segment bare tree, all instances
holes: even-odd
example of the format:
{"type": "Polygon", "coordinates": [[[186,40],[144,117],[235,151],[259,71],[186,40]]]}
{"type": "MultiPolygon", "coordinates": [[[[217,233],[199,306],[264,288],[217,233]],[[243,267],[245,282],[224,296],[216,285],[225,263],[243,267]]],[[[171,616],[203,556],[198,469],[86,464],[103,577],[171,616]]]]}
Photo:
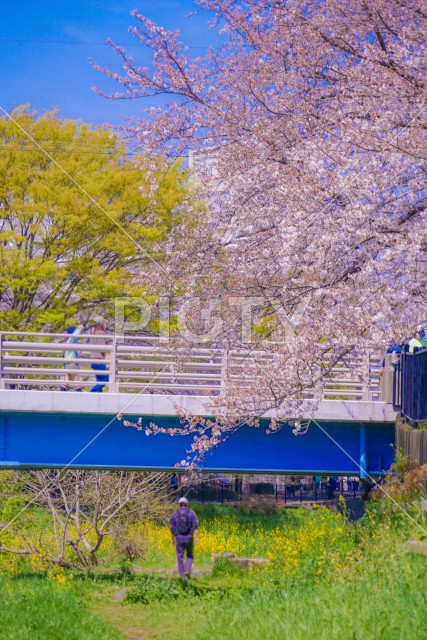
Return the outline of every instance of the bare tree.
{"type": "Polygon", "coordinates": [[[3,533],[0,537],[0,551],[21,555],[38,555],[59,566],[71,568],[84,568],[96,566],[99,561],[98,555],[102,544],[106,537],[113,536],[124,522],[132,518],[144,519],[161,516],[169,490],[167,475],[159,472],[119,472],[72,470],[40,470],[21,475],[30,504],[43,508],[49,516],[49,527],[33,527],[29,535],[28,518],[22,519],[18,518],[10,525],[3,523],[3,533]]]}

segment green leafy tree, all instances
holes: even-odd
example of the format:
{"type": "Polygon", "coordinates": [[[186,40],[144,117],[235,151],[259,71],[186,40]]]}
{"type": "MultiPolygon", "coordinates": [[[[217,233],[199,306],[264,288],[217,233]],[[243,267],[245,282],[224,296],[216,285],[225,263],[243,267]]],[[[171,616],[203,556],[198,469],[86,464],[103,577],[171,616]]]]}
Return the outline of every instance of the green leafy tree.
{"type": "Polygon", "coordinates": [[[137,157],[127,153],[126,147],[108,126],[92,127],[82,122],[59,119],[55,113],[46,113],[39,117],[27,107],[21,107],[12,113],[12,118],[0,118],[0,328],[11,330],[37,329],[48,326],[54,329],[63,328],[74,315],[87,319],[95,312],[108,316],[114,314],[114,297],[140,294],[134,275],[151,264],[161,261],[164,241],[173,225],[177,223],[185,200],[185,173],[175,166],[166,173],[157,172],[155,159],[150,175],[139,166],[137,157]]]}

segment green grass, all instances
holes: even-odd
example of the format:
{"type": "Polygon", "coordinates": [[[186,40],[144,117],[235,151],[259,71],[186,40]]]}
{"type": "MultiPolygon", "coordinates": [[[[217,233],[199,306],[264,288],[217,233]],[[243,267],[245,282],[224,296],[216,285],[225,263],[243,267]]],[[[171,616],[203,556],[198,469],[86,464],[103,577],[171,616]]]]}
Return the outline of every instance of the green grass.
{"type": "Polygon", "coordinates": [[[295,640],[324,640],[339,639],[348,640],[399,639],[424,640],[427,626],[427,564],[425,558],[408,553],[403,546],[390,547],[389,541],[363,562],[358,571],[351,575],[336,573],[330,578],[314,582],[297,580],[279,585],[265,583],[258,590],[230,597],[225,606],[221,603],[209,608],[203,626],[194,636],[200,640],[219,638],[223,640],[275,640],[279,638],[291,638],[295,640]]]}
{"type": "MultiPolygon", "coordinates": [[[[105,600],[96,602],[96,610],[123,631],[132,620],[135,627],[145,630],[146,638],[164,640],[185,638],[189,635],[200,640],[275,640],[279,638],[297,640],[374,640],[385,638],[389,640],[424,640],[427,626],[427,558],[408,552],[405,543],[412,525],[403,514],[389,518],[382,516],[345,526],[342,544],[330,548],[335,555],[330,565],[319,565],[316,549],[303,558],[300,569],[293,575],[285,575],[278,566],[250,573],[236,570],[229,560],[201,582],[216,589],[194,596],[188,593],[173,597],[164,584],[165,598],[153,602],[118,605],[114,608],[105,600]],[[185,620],[184,630],[180,620],[185,620]]],[[[263,523],[266,533],[280,524],[295,530],[317,518],[321,521],[322,513],[297,511],[267,515],[242,513],[232,508],[205,507],[203,517],[216,520],[220,517],[235,520],[243,530],[263,523]]]]}
{"type": "Polygon", "coordinates": [[[148,633],[147,638],[184,640],[189,635],[200,640],[275,640],[279,638],[297,640],[369,640],[386,638],[392,640],[424,640],[427,626],[427,608],[425,570],[425,560],[419,557],[399,554],[390,565],[389,571],[383,574],[364,568],[358,575],[310,584],[296,582],[286,585],[239,584],[235,594],[220,598],[214,596],[198,598],[183,597],[158,603],[110,606],[106,601],[96,603],[96,610],[124,632],[132,628],[144,629],[148,633]],[[402,572],[402,560],[405,564],[402,572]]]}
{"type": "Polygon", "coordinates": [[[106,640],[122,638],[152,640],[185,640],[190,637],[200,640],[373,640],[425,640],[427,624],[427,558],[407,551],[405,540],[413,534],[411,521],[401,512],[387,516],[372,505],[371,516],[356,524],[346,524],[338,515],[323,511],[283,510],[270,514],[243,512],[233,507],[217,505],[196,506],[199,518],[209,525],[228,527],[250,537],[246,532],[258,530],[264,533],[263,544],[274,544],[272,532],[281,529],[292,533],[300,546],[287,547],[288,553],[299,552],[299,563],[296,569],[288,572],[278,556],[268,568],[251,571],[237,569],[230,561],[224,560],[211,575],[190,582],[190,588],[182,587],[180,581],[166,572],[163,576],[76,575],[61,585],[61,579],[25,576],[0,579],[0,637],[8,639],[62,639],[106,640]],[[322,538],[317,543],[312,534],[322,526],[326,534],[327,553],[322,538]]]}
{"type": "Polygon", "coordinates": [[[427,626],[427,564],[424,557],[408,553],[402,543],[390,547],[390,538],[378,547],[378,553],[367,553],[356,572],[347,574],[338,572],[331,576],[314,580],[306,577],[288,580],[264,573],[244,576],[232,570],[203,580],[204,585],[223,587],[221,591],[194,596],[189,594],[176,597],[165,592],[165,599],[146,604],[112,603],[109,594],[93,600],[94,610],[131,638],[131,631],[139,630],[147,640],[184,640],[190,636],[199,640],[288,640],[380,640],[384,638],[392,640],[424,640],[427,626]]]}
{"type": "Polygon", "coordinates": [[[117,640],[124,637],[120,633],[99,616],[91,612],[83,600],[73,593],[73,589],[61,586],[54,581],[44,577],[28,577],[23,576],[8,579],[0,578],[0,637],[9,640],[87,640],[117,640]]]}
{"type": "MultiPolygon", "coordinates": [[[[94,611],[122,633],[123,638],[150,640],[187,640],[194,637],[197,630],[203,627],[206,616],[207,601],[200,600],[186,603],[178,600],[174,603],[164,602],[148,605],[111,604],[108,600],[101,600],[97,599],[92,605],[94,611]]],[[[92,640],[90,636],[84,640],[92,640]]],[[[210,640],[217,640],[213,636],[210,640]]]]}

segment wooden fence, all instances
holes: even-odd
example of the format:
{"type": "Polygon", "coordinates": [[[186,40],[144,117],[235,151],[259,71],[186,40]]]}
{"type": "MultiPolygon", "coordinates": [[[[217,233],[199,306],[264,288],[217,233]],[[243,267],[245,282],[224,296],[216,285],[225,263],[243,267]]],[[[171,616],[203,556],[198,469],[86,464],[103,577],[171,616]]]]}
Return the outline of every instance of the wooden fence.
{"type": "Polygon", "coordinates": [[[418,465],[427,464],[427,429],[412,428],[407,424],[403,422],[401,417],[399,415],[396,421],[396,447],[403,450],[407,458],[414,462],[418,465]]]}

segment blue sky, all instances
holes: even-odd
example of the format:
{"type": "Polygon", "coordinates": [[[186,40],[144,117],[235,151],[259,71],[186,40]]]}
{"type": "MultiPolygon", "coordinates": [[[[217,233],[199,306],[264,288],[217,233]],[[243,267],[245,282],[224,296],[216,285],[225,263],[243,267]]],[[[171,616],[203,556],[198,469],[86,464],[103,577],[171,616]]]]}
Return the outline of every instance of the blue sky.
{"type": "MultiPolygon", "coordinates": [[[[187,14],[198,9],[192,0],[20,0],[16,3],[3,1],[0,31],[0,105],[8,110],[21,104],[29,103],[39,111],[48,110],[58,106],[60,115],[67,118],[80,119],[95,123],[111,123],[119,126],[123,115],[141,115],[144,108],[153,105],[144,100],[128,101],[110,101],[95,94],[90,88],[95,84],[104,89],[117,89],[115,84],[110,83],[90,66],[88,60],[91,56],[100,64],[120,71],[120,61],[108,46],[103,44],[109,37],[118,43],[137,43],[136,39],[128,33],[128,27],[136,22],[130,16],[130,10],[136,9],[167,29],[180,29],[186,43],[194,47],[196,55],[202,55],[207,44],[213,41],[214,37],[208,26],[209,16],[204,12],[185,18],[187,14]]],[[[148,61],[141,47],[131,46],[129,50],[137,61],[148,61]]]]}

